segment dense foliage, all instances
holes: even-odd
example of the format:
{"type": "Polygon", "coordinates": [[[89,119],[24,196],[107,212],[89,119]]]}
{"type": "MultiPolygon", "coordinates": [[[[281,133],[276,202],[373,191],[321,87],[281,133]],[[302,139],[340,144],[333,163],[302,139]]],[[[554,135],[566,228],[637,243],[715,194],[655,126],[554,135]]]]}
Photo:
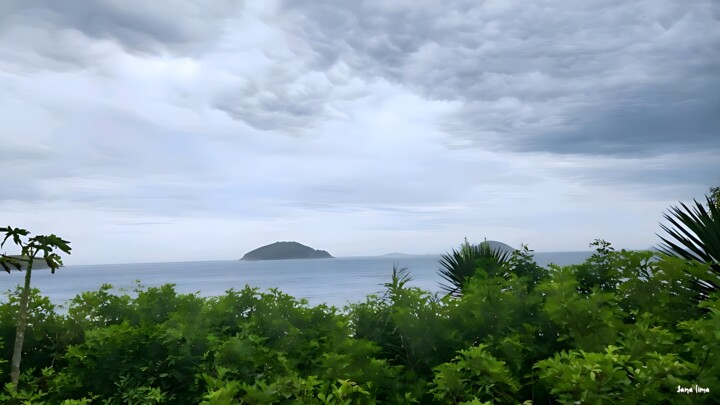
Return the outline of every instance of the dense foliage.
{"type": "MultiPolygon", "coordinates": [[[[535,264],[526,249],[518,251],[493,272],[480,271],[463,285],[461,297],[434,295],[408,285],[408,272],[395,269],[383,293],[340,310],[329,306],[313,306],[275,290],[263,292],[251,287],[210,298],[177,293],[171,285],[148,288],[138,287],[132,294],[116,294],[109,285],[78,295],[61,311],[35,289],[32,293],[22,375],[18,390],[0,390],[0,403],[65,404],[237,404],[301,403],[305,404],[506,403],[717,403],[720,399],[720,297],[716,292],[697,305],[693,274],[715,277],[708,264],[644,252],[613,251],[606,242],[597,241],[598,253],[581,265],[542,268],[535,264]],[[678,393],[678,387],[690,389],[691,393],[678,393]]],[[[0,307],[0,363],[8,361],[18,303],[18,290],[9,292],[0,307]]],[[[5,364],[0,364],[0,384],[9,382],[5,364]]]]}

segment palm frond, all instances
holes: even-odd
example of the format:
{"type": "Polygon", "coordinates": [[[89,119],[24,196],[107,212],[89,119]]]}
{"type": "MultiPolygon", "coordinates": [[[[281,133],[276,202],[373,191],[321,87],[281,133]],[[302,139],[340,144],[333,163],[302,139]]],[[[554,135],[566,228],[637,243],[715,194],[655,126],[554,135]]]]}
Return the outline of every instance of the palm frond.
{"type": "MultiPolygon", "coordinates": [[[[661,229],[667,233],[667,237],[658,235],[663,242],[657,249],[668,255],[709,264],[713,272],[720,275],[720,207],[713,203],[710,197],[706,197],[707,201],[707,208],[697,201],[693,199],[694,205],[688,206],[681,202],[679,207],[671,207],[668,213],[664,214],[664,218],[668,221],[670,226],[660,224],[661,229]]],[[[719,286],[711,281],[698,278],[695,283],[704,298],[710,293],[718,290],[719,286]]]]}
{"type": "Polygon", "coordinates": [[[445,282],[440,284],[440,287],[446,294],[457,297],[462,295],[462,289],[469,279],[474,276],[479,272],[484,272],[484,277],[494,277],[505,262],[509,260],[509,252],[505,251],[499,247],[491,249],[488,243],[485,242],[477,245],[464,244],[458,251],[454,249],[448,254],[442,254],[439,263],[441,267],[438,272],[441,277],[445,282]]]}

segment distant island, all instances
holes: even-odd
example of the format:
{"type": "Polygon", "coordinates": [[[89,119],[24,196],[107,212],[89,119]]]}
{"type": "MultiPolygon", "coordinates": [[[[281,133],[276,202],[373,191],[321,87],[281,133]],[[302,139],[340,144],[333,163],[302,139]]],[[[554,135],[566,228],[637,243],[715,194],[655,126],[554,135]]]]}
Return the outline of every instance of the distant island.
{"type": "Polygon", "coordinates": [[[428,256],[439,256],[439,254],[428,253],[418,254],[413,254],[398,252],[394,252],[386,254],[385,254],[380,257],[395,258],[410,258],[428,256]]]}
{"type": "MultiPolygon", "coordinates": [[[[33,263],[32,269],[48,269],[49,267],[46,261],[42,258],[34,258],[33,263]]],[[[17,255],[5,255],[8,257],[19,259],[16,263],[20,264],[20,270],[25,270],[28,264],[27,260],[27,256],[17,255]],[[24,258],[24,261],[21,259],[24,258]]],[[[10,265],[12,271],[17,269],[14,266],[10,265]]],[[[2,269],[0,266],[0,270],[2,269]]]]}
{"type": "Polygon", "coordinates": [[[419,256],[417,255],[412,254],[397,252],[393,252],[391,253],[390,253],[382,255],[382,257],[408,257],[419,256]]]}
{"type": "Polygon", "coordinates": [[[496,249],[501,249],[499,250],[506,252],[511,253],[516,249],[502,242],[490,240],[487,240],[480,243],[487,243],[491,249],[495,250],[496,249]]]}
{"type": "Polygon", "coordinates": [[[288,242],[277,242],[258,248],[247,253],[240,259],[246,261],[269,260],[300,259],[334,258],[327,251],[314,249],[294,241],[288,242]]]}
{"type": "MultiPolygon", "coordinates": [[[[429,256],[440,256],[440,253],[431,253],[413,254],[402,252],[393,252],[391,253],[384,254],[379,257],[394,258],[407,258],[429,256]]],[[[486,240],[478,244],[487,244],[492,249],[499,249],[504,252],[512,253],[516,249],[511,246],[502,242],[491,240],[486,240]]]]}

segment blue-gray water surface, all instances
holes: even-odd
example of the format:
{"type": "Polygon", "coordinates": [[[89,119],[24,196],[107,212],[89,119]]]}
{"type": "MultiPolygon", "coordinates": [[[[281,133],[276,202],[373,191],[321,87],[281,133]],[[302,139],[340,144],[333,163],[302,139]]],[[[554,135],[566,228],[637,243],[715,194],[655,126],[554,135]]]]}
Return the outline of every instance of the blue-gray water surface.
{"type": "MultiPolygon", "coordinates": [[[[131,289],[137,285],[136,280],[146,287],[163,285],[169,283],[175,284],[177,291],[183,293],[198,293],[202,296],[217,296],[232,288],[238,290],[248,285],[263,289],[276,288],[297,298],[306,298],[311,305],[324,303],[341,307],[348,303],[363,301],[366,295],[383,292],[383,283],[390,282],[393,266],[407,267],[413,280],[410,284],[433,293],[439,291],[439,255],[394,257],[348,257],[344,258],[261,261],[218,261],[71,266],[63,267],[52,274],[46,269],[33,271],[32,286],[38,288],[56,304],[64,304],[80,292],[97,290],[103,283],[108,283],[117,289],[131,289]]],[[[544,266],[550,263],[565,265],[581,263],[593,252],[563,252],[555,253],[534,253],[537,264],[544,266]]],[[[24,273],[15,271],[9,275],[0,275],[0,292],[6,291],[23,282],[24,273]]],[[[6,301],[8,297],[1,295],[0,301],[6,301]]]]}

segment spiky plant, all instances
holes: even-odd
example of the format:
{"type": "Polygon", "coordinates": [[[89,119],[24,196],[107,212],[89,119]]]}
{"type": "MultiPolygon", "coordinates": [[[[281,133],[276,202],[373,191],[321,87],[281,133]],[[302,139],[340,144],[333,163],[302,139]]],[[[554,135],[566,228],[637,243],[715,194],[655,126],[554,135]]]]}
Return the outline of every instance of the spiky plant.
{"type": "Polygon", "coordinates": [[[439,271],[440,276],[446,281],[440,284],[441,289],[449,295],[456,297],[462,296],[462,291],[469,279],[476,275],[487,278],[496,276],[504,263],[508,261],[510,256],[508,252],[499,247],[492,249],[487,241],[477,245],[468,244],[467,238],[458,251],[453,249],[451,253],[442,255],[439,262],[442,267],[439,271]]]}
{"type": "MultiPolygon", "coordinates": [[[[664,218],[669,222],[671,226],[660,224],[662,230],[669,234],[669,239],[658,235],[663,242],[658,248],[662,252],[669,255],[697,261],[709,264],[711,269],[716,276],[720,276],[720,208],[711,198],[706,196],[707,200],[707,211],[701,203],[694,200],[694,206],[688,206],[681,202],[680,207],[672,206],[669,213],[664,214],[664,218]]],[[[697,278],[696,283],[702,298],[715,291],[720,287],[717,282],[709,278],[697,278]]]]}
{"type": "Polygon", "coordinates": [[[392,270],[391,282],[383,284],[386,289],[383,299],[391,305],[396,302],[402,291],[405,288],[406,284],[413,280],[407,267],[398,268],[397,264],[394,264],[392,270]]]}

